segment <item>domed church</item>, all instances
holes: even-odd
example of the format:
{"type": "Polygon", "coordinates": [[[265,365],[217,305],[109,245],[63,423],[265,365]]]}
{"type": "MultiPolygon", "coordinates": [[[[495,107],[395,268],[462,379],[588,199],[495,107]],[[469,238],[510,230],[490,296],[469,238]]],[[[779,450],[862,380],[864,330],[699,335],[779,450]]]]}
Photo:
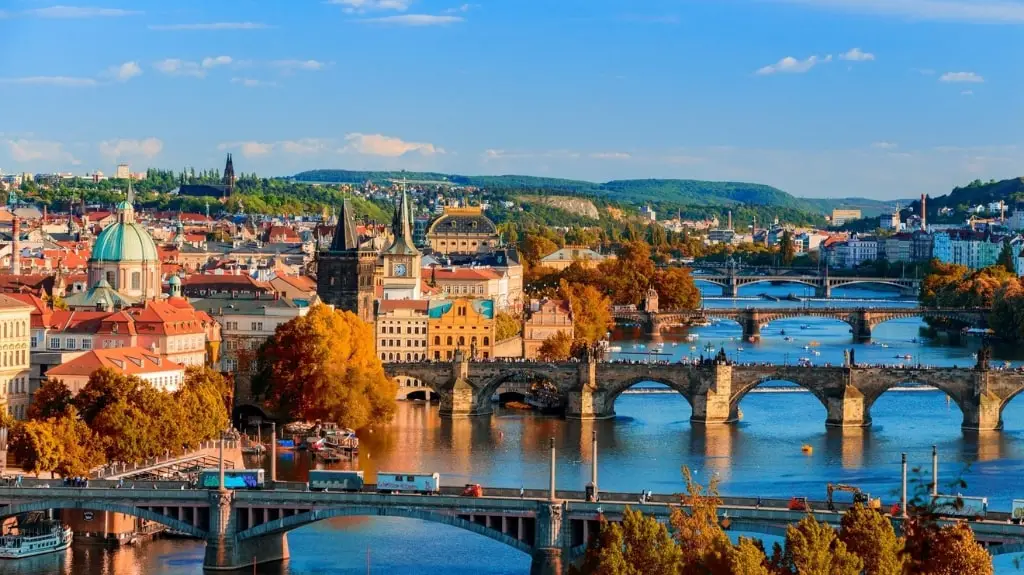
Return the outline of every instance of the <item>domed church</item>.
{"type": "Polygon", "coordinates": [[[88,285],[90,289],[105,284],[129,300],[140,301],[158,299],[161,294],[161,267],[156,246],[152,238],[143,226],[135,221],[134,195],[130,182],[127,198],[118,205],[116,222],[103,229],[94,243],[88,265],[88,285]]]}

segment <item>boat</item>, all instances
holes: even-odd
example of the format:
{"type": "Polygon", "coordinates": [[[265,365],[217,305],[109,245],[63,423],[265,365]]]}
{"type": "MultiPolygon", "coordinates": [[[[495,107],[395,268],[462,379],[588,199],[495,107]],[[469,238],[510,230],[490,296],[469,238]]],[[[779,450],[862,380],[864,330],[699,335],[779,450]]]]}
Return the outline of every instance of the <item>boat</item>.
{"type": "Polygon", "coordinates": [[[620,353],[622,350],[621,346],[608,346],[606,351],[613,353],[620,353]]]}
{"type": "Polygon", "coordinates": [[[807,324],[801,324],[800,327],[801,330],[805,330],[809,328],[809,325],[807,324]]]}
{"type": "Polygon", "coordinates": [[[784,339],[784,341],[791,342],[793,341],[793,338],[790,336],[785,336],[784,339]]]}
{"type": "Polygon", "coordinates": [[[71,529],[58,521],[42,521],[37,523],[31,523],[17,528],[17,533],[3,535],[0,539],[0,559],[18,559],[62,551],[70,547],[73,536],[71,529]]]}
{"type": "Polygon", "coordinates": [[[253,455],[263,455],[266,451],[266,447],[263,445],[258,443],[254,443],[241,448],[241,452],[244,454],[253,455]]]}
{"type": "Polygon", "coordinates": [[[911,360],[912,359],[912,355],[910,354],[905,354],[903,357],[903,359],[907,360],[911,360]]]}
{"type": "Polygon", "coordinates": [[[780,335],[781,335],[785,336],[786,334],[785,328],[780,330],[780,335]]]}
{"type": "Polygon", "coordinates": [[[811,445],[807,444],[803,444],[801,448],[802,453],[806,454],[808,455],[813,454],[813,448],[811,445]]]}
{"type": "Polygon", "coordinates": [[[278,439],[277,442],[277,450],[295,450],[295,441],[291,439],[278,439]]]}
{"type": "Polygon", "coordinates": [[[697,346],[693,345],[695,346],[690,346],[690,351],[697,351],[697,346]]]}
{"type": "Polygon", "coordinates": [[[701,318],[703,319],[697,319],[690,322],[690,326],[703,327],[707,327],[713,325],[713,321],[707,319],[701,318]]]}
{"type": "Polygon", "coordinates": [[[693,342],[700,338],[698,334],[687,334],[685,338],[685,341],[689,342],[693,342]]]}

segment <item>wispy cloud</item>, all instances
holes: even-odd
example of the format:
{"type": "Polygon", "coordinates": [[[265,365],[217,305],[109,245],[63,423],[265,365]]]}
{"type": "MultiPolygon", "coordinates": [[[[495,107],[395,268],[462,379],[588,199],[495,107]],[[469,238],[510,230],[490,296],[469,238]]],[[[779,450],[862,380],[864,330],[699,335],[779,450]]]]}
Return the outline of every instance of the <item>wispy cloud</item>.
{"type": "Polygon", "coordinates": [[[281,60],[275,60],[270,62],[270,66],[286,72],[295,71],[319,71],[329,65],[327,63],[311,59],[307,60],[289,59],[283,59],[281,60]]]}
{"type": "Polygon", "coordinates": [[[243,77],[233,77],[230,81],[234,84],[238,84],[248,88],[267,87],[275,87],[279,84],[275,82],[243,77]]]}
{"type": "Polygon", "coordinates": [[[460,13],[464,13],[468,12],[473,9],[480,6],[476,4],[463,3],[462,5],[444,10],[444,13],[449,14],[460,13]]]}
{"type": "Polygon", "coordinates": [[[36,161],[59,162],[65,162],[76,166],[81,163],[78,159],[65,149],[62,143],[53,141],[21,139],[11,139],[6,141],[9,154],[12,160],[19,163],[24,163],[36,161]]]}
{"type": "Polygon", "coordinates": [[[890,150],[895,149],[899,146],[895,143],[884,141],[879,141],[871,144],[872,148],[884,150],[890,150]]]}
{"type": "Polygon", "coordinates": [[[237,149],[246,158],[265,156],[277,152],[294,155],[312,155],[327,152],[341,152],[336,147],[336,141],[331,139],[311,138],[304,138],[295,140],[283,140],[274,142],[244,141],[222,143],[218,147],[219,151],[237,149]]]}
{"type": "Polygon", "coordinates": [[[859,48],[855,47],[848,51],[839,55],[839,59],[849,61],[859,62],[868,61],[875,61],[875,54],[864,52],[859,48]]]}
{"type": "Polygon", "coordinates": [[[774,0],[775,2],[802,5],[822,9],[827,9],[852,13],[920,20],[953,21],[975,23],[1024,23],[1024,3],[1017,0],[774,0]]]}
{"type": "Polygon", "coordinates": [[[190,61],[177,58],[170,58],[154,62],[153,67],[158,71],[167,75],[178,76],[189,76],[199,78],[204,78],[210,70],[219,67],[231,65],[234,61],[230,56],[222,55],[220,56],[205,57],[200,61],[190,61]]]}
{"type": "Polygon", "coordinates": [[[114,8],[84,7],[58,5],[48,7],[25,10],[24,15],[46,18],[61,19],[75,19],[105,17],[121,17],[142,14],[140,11],[129,10],[114,8]]]}
{"type": "Polygon", "coordinates": [[[363,13],[371,11],[406,11],[411,3],[411,0],[329,0],[325,3],[342,6],[343,11],[347,13],[363,13]]]}
{"type": "Polygon", "coordinates": [[[631,154],[624,152],[597,152],[595,153],[591,153],[589,156],[594,159],[617,160],[626,160],[632,158],[631,154]]]}
{"type": "Polygon", "coordinates": [[[143,71],[139,64],[135,61],[129,61],[117,66],[112,66],[105,71],[102,75],[107,78],[110,78],[120,82],[125,82],[134,77],[141,75],[143,71]]]}
{"type": "Polygon", "coordinates": [[[68,87],[89,87],[98,85],[97,79],[84,77],[52,76],[27,76],[29,77],[5,78],[0,78],[0,83],[11,84],[38,85],[46,85],[68,87]]]}
{"type": "Polygon", "coordinates": [[[946,83],[983,83],[984,79],[982,76],[973,72],[948,72],[939,77],[939,81],[946,83]]]}
{"type": "Polygon", "coordinates": [[[443,26],[462,22],[466,19],[460,16],[444,15],[412,14],[403,14],[390,16],[358,19],[355,21],[364,23],[373,24],[419,27],[434,26],[443,26]]]}
{"type": "Polygon", "coordinates": [[[803,73],[807,72],[817,65],[830,62],[832,61],[832,56],[828,55],[821,57],[813,55],[805,59],[801,60],[788,56],[783,58],[774,64],[768,65],[758,69],[755,73],[758,75],[770,75],[778,73],[803,73]]]}
{"type": "Polygon", "coordinates": [[[208,69],[231,64],[233,59],[229,56],[222,55],[220,56],[204,58],[201,62],[201,67],[208,69]]]}
{"type": "Polygon", "coordinates": [[[257,30],[271,28],[269,24],[254,22],[218,22],[214,23],[196,23],[182,24],[160,25],[151,25],[147,27],[152,30],[165,31],[212,31],[235,30],[257,30]]]}
{"type": "Polygon", "coordinates": [[[151,137],[142,140],[130,139],[121,139],[104,141],[99,144],[99,149],[101,154],[111,160],[116,160],[131,157],[139,157],[150,159],[160,154],[163,148],[163,143],[159,138],[151,137]]]}
{"type": "Polygon", "coordinates": [[[445,150],[430,143],[405,141],[399,138],[375,134],[349,133],[345,137],[346,145],[342,148],[342,152],[353,152],[365,155],[392,157],[398,157],[410,153],[418,153],[425,156],[429,156],[437,154],[444,154],[445,150]]]}

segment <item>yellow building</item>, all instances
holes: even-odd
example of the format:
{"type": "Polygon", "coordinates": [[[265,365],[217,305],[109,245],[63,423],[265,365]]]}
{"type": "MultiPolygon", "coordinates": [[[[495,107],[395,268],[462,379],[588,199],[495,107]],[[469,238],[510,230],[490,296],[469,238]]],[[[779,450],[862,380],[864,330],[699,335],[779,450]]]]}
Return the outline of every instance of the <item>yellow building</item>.
{"type": "Polygon", "coordinates": [[[531,300],[529,310],[529,316],[524,325],[524,353],[526,359],[534,359],[538,357],[540,347],[548,338],[560,332],[566,332],[571,339],[574,335],[574,329],[571,308],[568,302],[564,300],[545,299],[543,300],[531,300]]]}
{"type": "Polygon", "coordinates": [[[446,208],[442,216],[431,224],[426,234],[427,241],[434,252],[442,254],[471,254],[491,252],[499,246],[500,236],[494,223],[484,216],[480,207],[464,207],[462,208],[446,208]]]}
{"type": "Polygon", "coordinates": [[[472,357],[480,359],[488,359],[494,357],[494,336],[495,332],[494,313],[494,302],[490,300],[473,300],[461,298],[453,300],[430,301],[428,311],[428,349],[429,357],[435,360],[452,360],[455,350],[461,350],[472,357]]]}
{"type": "MultiPolygon", "coordinates": [[[[29,383],[30,375],[31,313],[34,308],[10,297],[0,295],[0,382],[3,406],[0,407],[19,419],[23,419],[29,403],[30,395],[29,383]]],[[[0,469],[4,468],[0,461],[0,469]]]]}
{"type": "Polygon", "coordinates": [[[585,246],[567,246],[541,258],[540,265],[557,270],[564,270],[574,263],[578,263],[586,269],[592,269],[606,259],[612,258],[615,256],[606,256],[595,251],[585,246]]]}
{"type": "Polygon", "coordinates": [[[844,209],[834,208],[832,212],[831,219],[832,225],[838,226],[842,225],[846,222],[854,220],[861,219],[862,215],[861,210],[857,209],[844,209]]]}

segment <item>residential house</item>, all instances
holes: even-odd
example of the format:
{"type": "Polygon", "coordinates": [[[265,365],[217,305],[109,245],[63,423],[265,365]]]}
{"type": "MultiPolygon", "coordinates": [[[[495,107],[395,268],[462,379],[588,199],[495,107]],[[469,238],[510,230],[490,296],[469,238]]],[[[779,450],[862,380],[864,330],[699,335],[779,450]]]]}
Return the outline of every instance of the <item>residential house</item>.
{"type": "Polygon", "coordinates": [[[528,316],[524,324],[524,354],[526,359],[534,359],[538,357],[540,348],[547,339],[559,333],[566,333],[571,340],[574,336],[574,326],[571,308],[567,300],[555,299],[549,299],[537,300],[530,300],[528,316]]]}
{"type": "Polygon", "coordinates": [[[379,302],[375,324],[376,336],[376,349],[382,361],[419,361],[427,359],[429,317],[428,312],[429,302],[425,300],[383,300],[379,302]]]}

